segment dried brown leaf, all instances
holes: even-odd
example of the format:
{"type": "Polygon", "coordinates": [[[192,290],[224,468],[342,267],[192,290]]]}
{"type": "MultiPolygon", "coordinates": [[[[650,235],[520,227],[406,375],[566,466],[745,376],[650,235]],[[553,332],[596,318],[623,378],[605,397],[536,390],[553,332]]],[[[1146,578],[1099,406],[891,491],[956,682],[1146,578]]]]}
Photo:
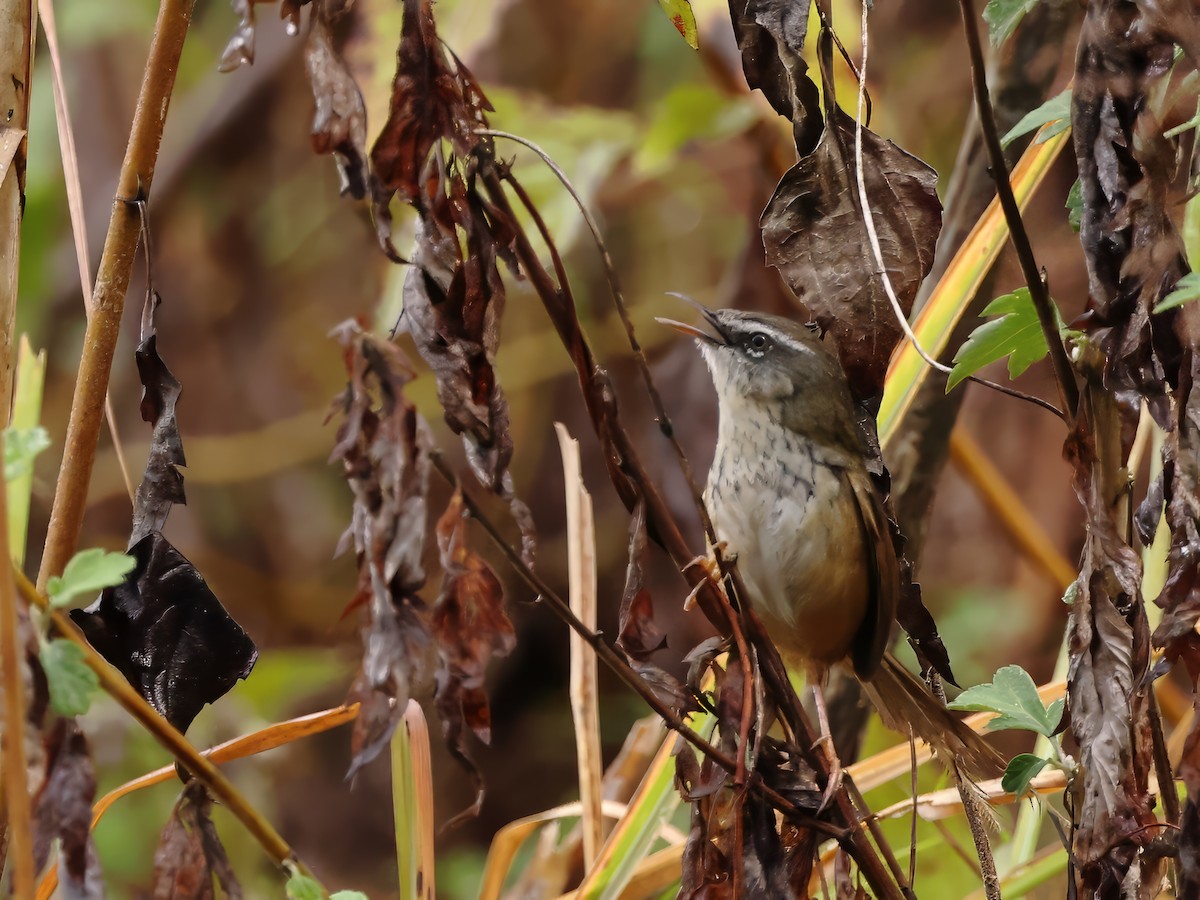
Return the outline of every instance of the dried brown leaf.
{"type": "MultiPolygon", "coordinates": [[[[810,311],[818,325],[835,339],[839,358],[857,400],[880,397],[888,363],[902,332],[878,275],[858,199],[854,158],[855,124],[852,118],[834,107],[816,149],[784,175],[760,220],[768,263],[778,268],[785,281],[810,311]]],[[[888,276],[906,314],[911,308],[921,282],[930,269],[941,224],[941,205],[936,193],[936,173],[924,163],[864,127],[863,132],[863,164],[867,193],[872,202],[875,226],[888,276]]]]}
{"type": "Polygon", "coordinates": [[[315,103],[311,137],[314,151],[319,154],[332,154],[336,161],[341,181],[341,193],[360,200],[366,195],[368,175],[366,153],[366,109],[362,95],[342,56],[335,47],[332,29],[334,22],[343,15],[347,6],[342,0],[316,0],[313,7],[313,21],[305,49],[305,63],[315,103]]]}
{"type": "Polygon", "coordinates": [[[447,743],[451,752],[471,774],[477,786],[476,801],[464,815],[477,815],[483,799],[482,778],[467,751],[463,727],[468,727],[483,743],[489,743],[491,736],[490,710],[484,686],[486,670],[491,659],[508,655],[516,644],[515,630],[504,609],[502,585],[490,567],[468,544],[468,524],[461,493],[456,491],[437,525],[437,538],[441,562],[444,572],[441,593],[433,610],[431,623],[439,654],[437,678],[437,705],[447,743]]]}
{"type": "Polygon", "coordinates": [[[34,799],[34,856],[37,870],[44,868],[54,839],[60,840],[60,875],[64,896],[75,898],[102,898],[104,893],[99,862],[91,835],[91,809],[96,790],[96,781],[87,740],[74,719],[56,718],[47,733],[48,770],[46,778],[34,799]]]}
{"type": "Polygon", "coordinates": [[[212,801],[203,783],[193,780],[184,789],[162,834],[155,856],[153,900],[211,900],[218,895],[216,889],[218,885],[224,897],[237,900],[242,896],[241,887],[235,876],[211,818],[212,801]]]}

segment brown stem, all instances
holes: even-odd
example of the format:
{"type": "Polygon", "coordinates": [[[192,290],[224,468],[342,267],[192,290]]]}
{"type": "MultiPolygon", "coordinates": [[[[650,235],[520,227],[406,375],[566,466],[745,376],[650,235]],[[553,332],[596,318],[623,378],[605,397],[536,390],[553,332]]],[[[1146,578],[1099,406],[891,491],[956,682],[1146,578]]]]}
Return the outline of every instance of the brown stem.
{"type": "Polygon", "coordinates": [[[64,455],[57,484],[38,582],[43,587],[50,576],[60,573],[75,550],[81,527],[104,408],[104,403],[126,295],[139,240],[140,219],[136,208],[126,201],[149,195],[165,120],[182,50],[191,18],[193,0],[162,0],[150,49],[98,271],[64,446],[64,455]]]}
{"type": "Polygon", "coordinates": [[[971,0],[959,0],[970,58],[971,74],[979,120],[999,201],[1009,227],[1010,237],[1017,256],[1046,341],[1065,413],[1073,422],[1079,408],[1079,390],[1071,363],[1059,333],[1056,318],[1044,275],[1039,269],[1013,193],[986,82],[986,70],[977,21],[971,0]]]}
{"type": "MultiPolygon", "coordinates": [[[[25,651],[20,638],[16,597],[13,587],[12,564],[8,552],[7,522],[8,518],[6,493],[0,485],[0,547],[4,548],[0,555],[0,675],[3,681],[4,711],[4,762],[3,773],[7,803],[7,819],[12,851],[13,893],[18,898],[32,897],[35,885],[30,797],[27,781],[25,680],[22,673],[25,651]]],[[[0,459],[3,455],[3,435],[0,431],[0,459]]]]}
{"type": "MultiPolygon", "coordinates": [[[[292,849],[267,820],[248,801],[210,759],[202,754],[131,686],[129,682],[91,646],[70,618],[51,604],[20,571],[15,573],[16,586],[27,603],[46,613],[57,632],[83,650],[85,662],[96,674],[103,689],[137,721],[195,777],[204,783],[214,797],[220,801],[238,818],[276,864],[293,863],[307,875],[307,870],[296,858],[292,849]]],[[[5,583],[11,584],[13,579],[4,579],[0,584],[0,597],[5,583]]]]}

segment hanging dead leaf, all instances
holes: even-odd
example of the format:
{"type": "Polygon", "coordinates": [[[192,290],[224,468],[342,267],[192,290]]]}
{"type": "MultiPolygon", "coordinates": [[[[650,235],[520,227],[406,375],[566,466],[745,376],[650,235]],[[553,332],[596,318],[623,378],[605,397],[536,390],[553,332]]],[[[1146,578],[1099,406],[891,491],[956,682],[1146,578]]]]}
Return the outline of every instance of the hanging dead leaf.
{"type": "Polygon", "coordinates": [[[156,851],[153,890],[153,900],[211,900],[218,896],[236,900],[242,897],[242,892],[211,818],[212,801],[202,783],[194,780],[185,787],[163,831],[156,851]]]}
{"type": "Polygon", "coordinates": [[[34,856],[36,869],[40,871],[46,865],[54,840],[59,840],[60,878],[65,896],[87,900],[105,896],[98,857],[91,836],[92,805],[96,791],[96,782],[88,742],[75,720],[58,717],[46,732],[48,766],[46,778],[34,799],[34,856]]]}

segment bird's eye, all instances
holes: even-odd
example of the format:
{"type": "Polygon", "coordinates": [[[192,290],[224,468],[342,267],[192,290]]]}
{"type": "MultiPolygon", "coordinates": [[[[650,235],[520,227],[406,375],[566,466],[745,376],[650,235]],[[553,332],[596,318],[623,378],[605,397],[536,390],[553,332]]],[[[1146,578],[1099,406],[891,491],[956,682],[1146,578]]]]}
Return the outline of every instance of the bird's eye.
{"type": "Polygon", "coordinates": [[[746,345],[748,352],[755,356],[762,356],[771,344],[766,334],[759,332],[751,335],[748,339],[746,345]]]}

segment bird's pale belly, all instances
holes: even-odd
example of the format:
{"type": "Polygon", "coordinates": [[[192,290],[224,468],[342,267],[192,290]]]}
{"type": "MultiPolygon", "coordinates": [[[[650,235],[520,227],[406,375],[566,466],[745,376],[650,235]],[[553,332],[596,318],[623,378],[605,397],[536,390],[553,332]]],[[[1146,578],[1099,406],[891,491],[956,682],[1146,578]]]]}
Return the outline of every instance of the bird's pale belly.
{"type": "MultiPolygon", "coordinates": [[[[709,482],[708,500],[717,535],[737,557],[739,570],[750,596],[749,600],[790,665],[818,673],[847,656],[866,611],[869,586],[863,535],[856,501],[840,470],[803,456],[777,468],[769,458],[754,478],[734,482],[716,477],[709,482]]],[[[714,476],[720,476],[720,458],[714,465],[714,476]]]]}

